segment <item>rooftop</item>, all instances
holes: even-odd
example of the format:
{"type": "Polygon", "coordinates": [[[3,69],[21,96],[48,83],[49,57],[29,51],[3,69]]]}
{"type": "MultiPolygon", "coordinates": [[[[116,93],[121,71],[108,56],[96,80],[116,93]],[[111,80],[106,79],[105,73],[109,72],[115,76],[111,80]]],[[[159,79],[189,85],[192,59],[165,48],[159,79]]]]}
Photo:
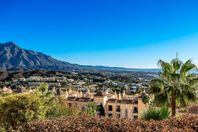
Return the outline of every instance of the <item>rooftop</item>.
{"type": "Polygon", "coordinates": [[[88,102],[93,101],[93,99],[85,97],[79,97],[81,98],[76,98],[75,101],[82,102],[88,102]]]}
{"type": "Polygon", "coordinates": [[[137,103],[137,99],[132,99],[134,100],[130,99],[125,99],[121,100],[113,99],[109,99],[108,98],[107,103],[114,103],[127,104],[136,104],[137,103]]]}
{"type": "Polygon", "coordinates": [[[98,96],[99,97],[103,97],[105,95],[100,91],[98,92],[93,96],[97,97],[98,96]]]}

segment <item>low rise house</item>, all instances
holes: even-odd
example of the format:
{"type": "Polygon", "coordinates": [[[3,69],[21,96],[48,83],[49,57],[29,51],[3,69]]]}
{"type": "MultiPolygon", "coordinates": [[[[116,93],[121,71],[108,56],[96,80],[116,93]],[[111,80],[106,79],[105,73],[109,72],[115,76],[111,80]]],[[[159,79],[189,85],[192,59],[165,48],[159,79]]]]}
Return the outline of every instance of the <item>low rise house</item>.
{"type": "Polygon", "coordinates": [[[93,99],[88,97],[68,97],[67,100],[69,106],[73,106],[77,107],[81,110],[83,111],[86,110],[87,106],[89,102],[93,102],[93,99]]]}
{"type": "Polygon", "coordinates": [[[13,92],[11,88],[9,87],[4,86],[0,91],[0,93],[7,94],[9,94],[13,92]]]}

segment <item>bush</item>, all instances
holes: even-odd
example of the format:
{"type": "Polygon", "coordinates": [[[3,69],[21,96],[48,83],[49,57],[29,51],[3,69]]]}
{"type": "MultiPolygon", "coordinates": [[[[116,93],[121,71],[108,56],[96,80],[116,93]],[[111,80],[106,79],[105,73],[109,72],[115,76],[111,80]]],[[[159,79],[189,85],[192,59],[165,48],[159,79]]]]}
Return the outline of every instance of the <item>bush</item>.
{"type": "Polygon", "coordinates": [[[33,132],[44,131],[56,131],[69,132],[67,131],[73,132],[92,131],[101,132],[105,131],[112,132],[116,131],[117,132],[146,132],[144,131],[151,132],[182,132],[186,131],[190,132],[194,132],[198,131],[198,117],[196,116],[185,116],[178,118],[171,118],[166,120],[158,121],[151,120],[151,121],[138,120],[134,120],[132,121],[129,119],[116,119],[110,118],[112,119],[101,117],[77,116],[69,116],[71,117],[49,119],[42,121],[34,121],[30,123],[23,127],[23,131],[33,132]]]}
{"type": "Polygon", "coordinates": [[[160,120],[167,119],[168,118],[170,113],[168,108],[166,107],[159,108],[153,107],[148,108],[143,114],[143,117],[141,117],[145,120],[160,120]]]}
{"type": "Polygon", "coordinates": [[[38,119],[42,119],[50,117],[56,117],[74,115],[78,115],[80,114],[80,110],[75,107],[69,107],[63,99],[55,97],[55,96],[52,91],[48,91],[48,86],[45,84],[41,84],[36,90],[31,93],[24,93],[14,94],[12,95],[0,96],[0,131],[11,129],[16,129],[18,126],[23,125],[33,120],[38,119]]]}
{"type": "Polygon", "coordinates": [[[60,97],[56,97],[53,91],[52,90],[50,91],[48,87],[48,85],[43,83],[44,84],[41,84],[33,94],[39,97],[41,101],[42,101],[44,106],[47,111],[46,116],[46,118],[52,117],[56,117],[72,115],[79,115],[80,111],[80,110],[76,108],[78,107],[69,107],[66,102],[65,100],[60,97]]]}
{"type": "Polygon", "coordinates": [[[81,111],[76,107],[66,105],[68,104],[60,97],[58,99],[57,97],[53,105],[52,104],[50,108],[49,108],[46,117],[47,115],[47,118],[51,117],[55,117],[70,116],[75,116],[80,115],[81,111]]]}
{"type": "Polygon", "coordinates": [[[25,93],[21,94],[9,95],[4,97],[0,97],[0,122],[3,127],[7,130],[11,127],[15,129],[18,126],[24,123],[26,123],[35,119],[41,119],[45,118],[46,111],[43,106],[43,104],[39,99],[38,97],[28,93],[25,93]]]}
{"type": "Polygon", "coordinates": [[[89,102],[87,106],[86,111],[85,111],[87,115],[92,116],[96,116],[97,114],[97,106],[95,102],[89,102]]]}
{"type": "Polygon", "coordinates": [[[146,104],[147,102],[148,104],[150,99],[148,95],[144,95],[142,98],[143,103],[145,103],[146,104]]]}

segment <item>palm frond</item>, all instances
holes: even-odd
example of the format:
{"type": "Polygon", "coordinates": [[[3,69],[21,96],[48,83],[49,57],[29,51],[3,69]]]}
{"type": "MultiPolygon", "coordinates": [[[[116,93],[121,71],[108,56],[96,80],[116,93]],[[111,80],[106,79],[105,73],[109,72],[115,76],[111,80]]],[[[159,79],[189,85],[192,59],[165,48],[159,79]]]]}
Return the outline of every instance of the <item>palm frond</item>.
{"type": "Polygon", "coordinates": [[[178,102],[181,106],[185,106],[190,102],[195,102],[198,98],[197,92],[196,91],[197,87],[193,87],[191,84],[187,83],[185,84],[180,84],[179,92],[176,94],[178,95],[177,98],[178,102]]]}
{"type": "Polygon", "coordinates": [[[165,85],[164,81],[160,79],[153,79],[152,81],[151,79],[150,85],[150,89],[151,93],[159,94],[163,92],[165,85]]]}
{"type": "Polygon", "coordinates": [[[170,103],[168,98],[168,96],[169,98],[168,93],[160,93],[162,94],[158,94],[154,96],[154,104],[158,106],[160,106],[169,105],[170,103]]]}
{"type": "Polygon", "coordinates": [[[177,57],[175,60],[174,58],[171,62],[171,64],[172,64],[174,69],[174,73],[178,73],[176,72],[179,71],[183,63],[184,62],[180,61],[177,57]]]}
{"type": "Polygon", "coordinates": [[[196,70],[197,68],[198,67],[194,64],[193,64],[191,59],[187,60],[182,66],[180,72],[181,75],[186,76],[188,73],[189,72],[193,70],[196,70]]]}
{"type": "Polygon", "coordinates": [[[174,70],[172,65],[170,63],[160,60],[158,61],[158,65],[161,69],[161,73],[160,76],[165,79],[168,80],[169,80],[169,74],[173,72],[173,70],[174,70]]]}

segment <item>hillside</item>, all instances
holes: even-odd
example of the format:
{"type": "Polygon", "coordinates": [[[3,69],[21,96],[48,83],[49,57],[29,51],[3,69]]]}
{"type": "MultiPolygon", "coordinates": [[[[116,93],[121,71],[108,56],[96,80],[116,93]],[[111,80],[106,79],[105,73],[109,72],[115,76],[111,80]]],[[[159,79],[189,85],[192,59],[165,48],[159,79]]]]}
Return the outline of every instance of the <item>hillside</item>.
{"type": "Polygon", "coordinates": [[[113,67],[99,66],[83,65],[73,64],[55,59],[50,56],[43,54],[43,53],[30,50],[28,50],[21,48],[16,44],[12,42],[8,42],[6,43],[0,43],[0,69],[3,70],[15,71],[18,70],[33,70],[37,69],[63,71],[82,71],[80,70],[87,71],[114,71],[118,72],[123,71],[130,71],[137,72],[135,71],[146,72],[157,72],[160,70],[156,69],[135,69],[131,68],[113,67]]]}
{"type": "Polygon", "coordinates": [[[37,52],[30,50],[26,50],[21,48],[14,43],[12,42],[6,42],[8,43],[0,44],[0,68],[5,70],[6,69],[20,68],[25,69],[43,69],[54,70],[54,69],[58,70],[73,69],[77,69],[76,65],[61,61],[55,59],[49,56],[39,52],[37,52]]]}

